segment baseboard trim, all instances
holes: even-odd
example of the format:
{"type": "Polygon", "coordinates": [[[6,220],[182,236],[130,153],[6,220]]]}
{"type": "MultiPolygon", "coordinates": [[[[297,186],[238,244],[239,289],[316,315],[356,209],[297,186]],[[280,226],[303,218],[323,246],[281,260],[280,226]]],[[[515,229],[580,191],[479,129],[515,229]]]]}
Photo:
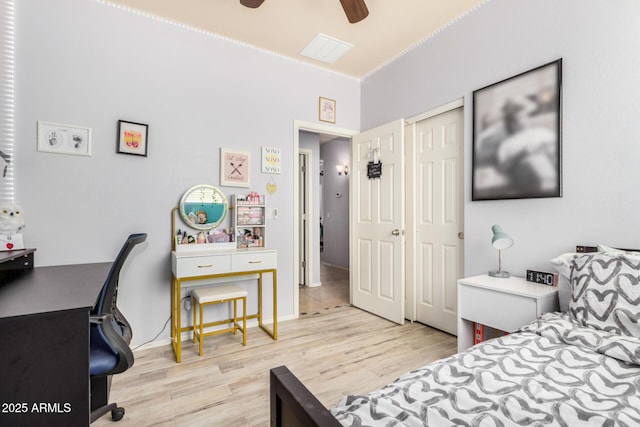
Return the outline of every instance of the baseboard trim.
{"type": "Polygon", "coordinates": [[[347,271],[349,271],[349,268],[347,267],[342,266],[329,263],[323,261],[321,264],[331,267],[347,271]]]}

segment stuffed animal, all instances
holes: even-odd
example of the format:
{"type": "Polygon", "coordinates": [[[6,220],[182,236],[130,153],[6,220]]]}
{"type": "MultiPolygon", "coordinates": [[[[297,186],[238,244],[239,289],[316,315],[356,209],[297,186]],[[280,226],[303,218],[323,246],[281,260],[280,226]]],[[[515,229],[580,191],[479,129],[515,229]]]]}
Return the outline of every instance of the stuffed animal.
{"type": "Polygon", "coordinates": [[[0,235],[13,235],[19,232],[25,225],[21,210],[19,206],[9,203],[0,204],[0,235]]]}

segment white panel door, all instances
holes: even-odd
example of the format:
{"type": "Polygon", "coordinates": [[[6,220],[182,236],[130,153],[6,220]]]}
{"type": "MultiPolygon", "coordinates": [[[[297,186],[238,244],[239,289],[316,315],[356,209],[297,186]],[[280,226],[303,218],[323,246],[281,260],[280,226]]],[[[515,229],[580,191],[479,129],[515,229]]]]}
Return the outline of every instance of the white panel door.
{"type": "Polygon", "coordinates": [[[353,137],[352,150],[350,213],[351,287],[352,304],[360,308],[400,324],[404,323],[405,274],[404,247],[404,161],[403,151],[404,137],[404,123],[400,120],[363,133],[353,137]],[[380,178],[369,178],[367,172],[368,162],[378,160],[382,162],[382,173],[380,178]]]}
{"type": "Polygon", "coordinates": [[[421,121],[414,124],[414,149],[415,157],[413,186],[413,216],[412,227],[415,234],[413,247],[414,273],[414,284],[416,292],[416,320],[455,335],[457,334],[457,279],[462,277],[463,265],[463,109],[459,108],[421,121]]]}

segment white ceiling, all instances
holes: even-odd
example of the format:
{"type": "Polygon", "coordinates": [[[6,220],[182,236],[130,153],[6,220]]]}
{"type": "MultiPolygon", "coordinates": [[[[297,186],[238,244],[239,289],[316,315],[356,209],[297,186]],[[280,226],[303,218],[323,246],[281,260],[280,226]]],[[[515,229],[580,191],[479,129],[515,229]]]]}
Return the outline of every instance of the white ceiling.
{"type": "Polygon", "coordinates": [[[115,4],[213,33],[234,40],[347,75],[362,78],[383,66],[409,49],[455,21],[487,0],[366,0],[369,16],[359,23],[351,24],[347,21],[339,0],[267,0],[257,9],[246,8],[237,0],[104,0],[108,4],[115,4]],[[331,65],[301,56],[299,53],[319,32],[354,45],[344,56],[331,65]]]}

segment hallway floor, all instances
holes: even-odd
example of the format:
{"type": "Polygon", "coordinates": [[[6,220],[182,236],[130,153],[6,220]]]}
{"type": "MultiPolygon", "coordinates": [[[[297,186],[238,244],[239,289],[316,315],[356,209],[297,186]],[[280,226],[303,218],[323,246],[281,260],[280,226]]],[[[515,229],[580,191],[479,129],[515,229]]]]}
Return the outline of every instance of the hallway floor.
{"type": "Polygon", "coordinates": [[[328,310],[340,307],[349,306],[349,271],[344,269],[323,264],[320,265],[320,274],[321,286],[315,287],[301,287],[299,293],[299,308],[300,316],[304,316],[316,314],[328,310]]]}

